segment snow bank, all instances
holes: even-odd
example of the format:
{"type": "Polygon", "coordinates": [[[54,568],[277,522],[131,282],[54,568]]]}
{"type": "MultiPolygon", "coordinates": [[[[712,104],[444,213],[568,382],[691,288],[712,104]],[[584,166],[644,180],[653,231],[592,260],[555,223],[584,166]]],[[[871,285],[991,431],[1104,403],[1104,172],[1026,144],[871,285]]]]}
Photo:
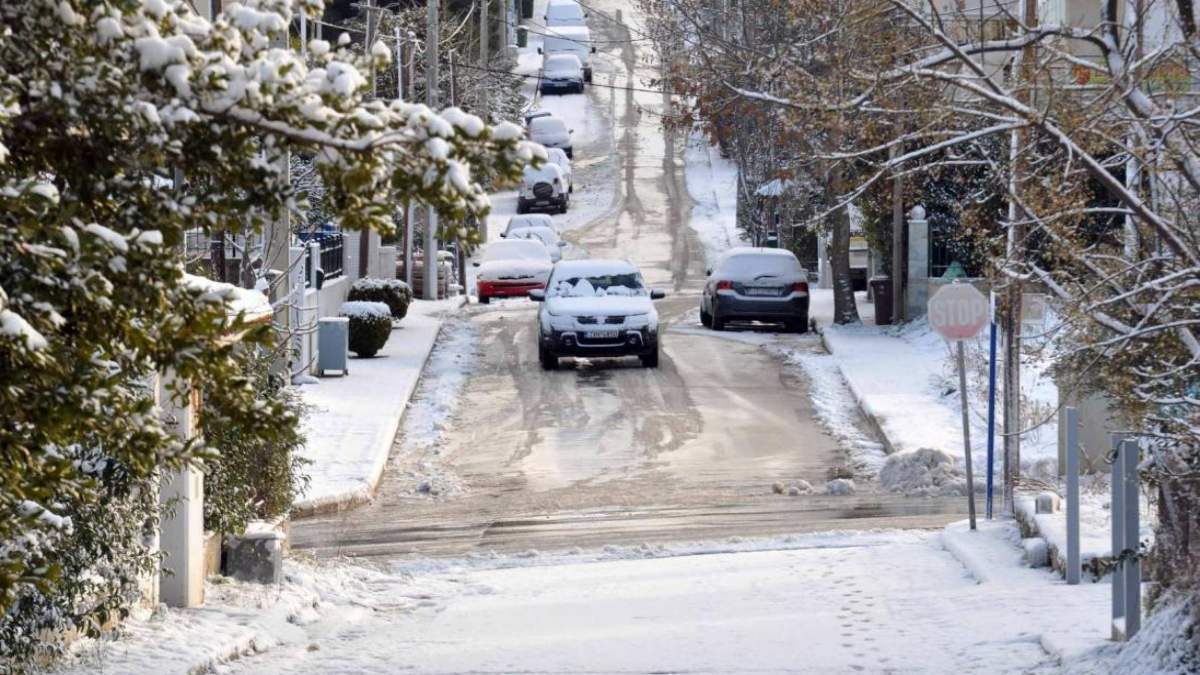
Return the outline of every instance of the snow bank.
{"type": "Polygon", "coordinates": [[[966,493],[965,475],[955,466],[955,459],[946,453],[932,448],[921,448],[915,451],[898,453],[888,457],[879,472],[880,484],[889,491],[912,495],[937,496],[962,495],[966,493]]]}

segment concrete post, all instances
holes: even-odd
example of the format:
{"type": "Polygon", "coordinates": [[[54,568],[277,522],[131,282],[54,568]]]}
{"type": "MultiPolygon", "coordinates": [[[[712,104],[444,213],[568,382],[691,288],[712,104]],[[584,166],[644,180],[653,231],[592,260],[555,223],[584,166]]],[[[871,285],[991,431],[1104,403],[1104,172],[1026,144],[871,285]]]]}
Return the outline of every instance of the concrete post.
{"type": "Polygon", "coordinates": [[[908,234],[907,286],[905,316],[909,319],[925,315],[929,298],[928,280],[929,270],[929,242],[928,225],[924,208],[920,205],[916,205],[909,211],[908,234]]]}
{"type": "Polygon", "coordinates": [[[318,290],[318,271],[321,265],[320,244],[314,242],[308,243],[309,268],[308,287],[314,290],[318,290]]]}
{"type": "Polygon", "coordinates": [[[828,257],[828,248],[826,236],[818,233],[817,238],[818,278],[818,288],[823,289],[828,289],[832,288],[832,272],[828,257]]]}
{"type": "MultiPolygon", "coordinates": [[[[165,556],[159,579],[159,594],[162,602],[172,607],[195,607],[204,603],[203,471],[199,465],[193,464],[163,477],[159,495],[164,511],[160,526],[160,547],[165,556]]],[[[185,402],[174,401],[167,386],[175,380],[172,373],[160,378],[159,399],[161,408],[173,433],[184,441],[189,440],[197,434],[198,391],[193,390],[185,402]]]]}

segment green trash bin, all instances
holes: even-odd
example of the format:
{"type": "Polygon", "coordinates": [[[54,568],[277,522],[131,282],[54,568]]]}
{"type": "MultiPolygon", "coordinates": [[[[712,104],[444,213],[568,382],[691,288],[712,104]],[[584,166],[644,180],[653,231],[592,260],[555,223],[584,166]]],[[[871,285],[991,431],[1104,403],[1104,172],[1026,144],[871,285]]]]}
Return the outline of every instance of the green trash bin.
{"type": "Polygon", "coordinates": [[[524,48],[528,46],[528,29],[524,26],[519,26],[516,31],[517,43],[517,47],[524,48]]]}
{"type": "Polygon", "coordinates": [[[522,18],[529,19],[533,17],[533,9],[534,5],[533,0],[522,0],[522,18]]]}

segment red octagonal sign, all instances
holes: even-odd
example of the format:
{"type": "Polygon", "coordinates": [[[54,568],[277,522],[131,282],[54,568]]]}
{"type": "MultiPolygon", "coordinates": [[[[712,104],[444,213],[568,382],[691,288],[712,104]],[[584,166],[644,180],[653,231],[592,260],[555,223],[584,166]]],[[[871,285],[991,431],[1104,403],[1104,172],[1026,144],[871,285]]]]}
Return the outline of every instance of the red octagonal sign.
{"type": "Polygon", "coordinates": [[[974,337],[989,322],[989,303],[986,297],[972,285],[964,283],[953,283],[940,288],[928,302],[928,319],[932,328],[947,340],[956,341],[974,337]]]}

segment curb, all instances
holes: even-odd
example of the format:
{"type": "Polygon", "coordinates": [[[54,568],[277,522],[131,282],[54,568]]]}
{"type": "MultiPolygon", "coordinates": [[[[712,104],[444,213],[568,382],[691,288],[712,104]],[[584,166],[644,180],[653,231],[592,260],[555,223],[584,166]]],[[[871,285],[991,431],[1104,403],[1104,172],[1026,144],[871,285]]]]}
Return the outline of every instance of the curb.
{"type": "MultiPolygon", "coordinates": [[[[388,451],[372,468],[366,485],[337,495],[329,495],[316,500],[306,500],[295,503],[289,513],[291,518],[300,519],[320,515],[334,514],[353,509],[371,502],[375,495],[382,480],[387,463],[391,456],[391,447],[406,416],[409,403],[424,378],[424,370],[433,351],[436,347],[444,326],[444,321],[439,323],[437,331],[422,359],[421,375],[414,380],[411,387],[405,394],[402,414],[397,418],[395,427],[389,435],[390,440],[388,451]]],[[[460,309],[468,303],[467,294],[461,294],[451,308],[455,310],[460,309]]]]}
{"type": "MultiPolygon", "coordinates": [[[[859,410],[870,426],[873,433],[884,447],[886,455],[890,456],[897,452],[891,440],[884,431],[880,420],[865,408],[862,397],[853,381],[842,368],[838,362],[838,370],[856,402],[859,410]]],[[[824,328],[818,323],[816,329],[823,347],[828,354],[832,355],[836,352],[831,346],[826,336],[824,328]]]]}

